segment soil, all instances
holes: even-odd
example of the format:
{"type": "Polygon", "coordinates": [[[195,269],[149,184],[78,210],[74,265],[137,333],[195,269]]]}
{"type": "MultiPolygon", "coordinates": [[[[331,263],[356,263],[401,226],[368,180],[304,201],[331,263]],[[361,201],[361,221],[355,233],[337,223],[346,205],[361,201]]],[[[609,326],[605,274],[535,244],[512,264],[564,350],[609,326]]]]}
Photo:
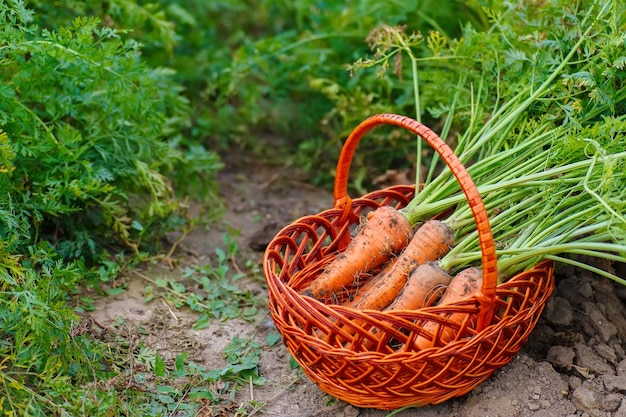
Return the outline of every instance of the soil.
{"type": "MultiPolygon", "coordinates": [[[[109,325],[122,318],[143,343],[156,349],[163,358],[171,358],[183,352],[189,352],[189,359],[212,370],[223,365],[222,350],[234,336],[255,338],[263,348],[259,366],[260,374],[268,380],[265,384],[240,390],[235,402],[248,410],[248,415],[323,417],[377,417],[389,415],[386,411],[358,408],[332,398],[307,379],[302,372],[289,366],[289,353],[281,342],[269,347],[266,342],[267,334],[274,331],[273,323],[263,307],[253,322],[240,319],[213,322],[203,330],[192,330],[198,315],[185,309],[177,309],[160,299],[145,304],[144,291],[149,279],[181,277],[183,266],[206,263],[216,247],[222,246],[222,236],[225,231],[238,229],[239,263],[251,261],[260,265],[264,247],[281,228],[303,215],[314,214],[332,206],[332,194],[308,184],[304,176],[291,166],[273,166],[240,156],[224,156],[226,166],[219,178],[221,190],[227,209],[223,219],[208,230],[199,227],[186,238],[175,255],[173,269],[164,264],[152,266],[128,277],[128,290],[121,294],[97,300],[92,318],[102,325],[109,325]]],[[[393,415],[430,417],[441,416],[540,417],[557,416],[626,417],[626,288],[607,279],[576,268],[560,266],[556,272],[557,287],[529,341],[517,356],[469,394],[438,405],[400,411],[393,415]]],[[[264,279],[256,277],[247,283],[257,294],[265,295],[264,279]]],[[[625,265],[600,265],[618,268],[618,276],[626,276],[625,265]]],[[[235,409],[231,408],[220,415],[235,415],[235,409]]]]}

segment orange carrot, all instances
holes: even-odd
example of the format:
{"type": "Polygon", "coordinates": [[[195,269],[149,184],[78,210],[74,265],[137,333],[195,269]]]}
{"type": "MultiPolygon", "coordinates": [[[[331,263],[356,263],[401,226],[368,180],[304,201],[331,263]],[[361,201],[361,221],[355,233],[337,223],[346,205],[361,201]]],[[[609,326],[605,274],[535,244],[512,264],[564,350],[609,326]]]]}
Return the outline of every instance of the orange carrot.
{"type": "Polygon", "coordinates": [[[412,233],[411,226],[405,217],[397,210],[389,206],[382,206],[374,211],[371,217],[366,221],[345,250],[323,270],[321,274],[308,285],[301,293],[304,295],[320,299],[328,297],[345,287],[351,286],[356,278],[362,273],[369,271],[378,267],[388,260],[391,255],[398,252],[407,245],[412,233]]]}
{"type": "Polygon", "coordinates": [[[429,220],[418,229],[410,242],[398,258],[393,263],[361,288],[355,298],[344,305],[357,309],[374,309],[381,310],[388,306],[398,295],[406,283],[409,275],[417,266],[426,262],[437,260],[448,252],[454,241],[453,234],[448,224],[438,220],[429,220]]]}
{"type": "Polygon", "coordinates": [[[404,287],[395,299],[389,306],[385,308],[385,311],[402,310],[413,310],[428,306],[435,304],[446,290],[452,279],[450,275],[446,272],[435,262],[431,261],[419,265],[410,275],[404,287]]]}
{"type": "Polygon", "coordinates": [[[475,294],[480,291],[482,283],[482,273],[480,269],[476,267],[471,267],[463,270],[456,275],[447,288],[438,305],[445,305],[459,300],[475,294]]]}
{"type": "MultiPolygon", "coordinates": [[[[476,294],[480,293],[482,282],[482,273],[479,268],[471,267],[460,272],[454,277],[437,305],[444,306],[476,294]]],[[[454,339],[456,335],[455,329],[447,326],[440,331],[437,327],[440,326],[435,322],[429,322],[424,325],[424,330],[434,335],[439,331],[439,342],[446,343],[454,339]]],[[[416,337],[415,343],[421,350],[435,345],[435,340],[423,335],[416,337]]],[[[447,319],[460,325],[467,316],[465,313],[453,313],[447,319]]]]}
{"type": "MultiPolygon", "coordinates": [[[[406,310],[414,310],[431,305],[438,301],[441,296],[452,279],[449,274],[442,269],[436,262],[432,261],[421,264],[416,267],[409,277],[404,287],[395,300],[383,311],[406,310]]],[[[374,345],[367,340],[363,340],[362,345],[366,349],[371,349],[374,345]]],[[[370,331],[374,336],[380,331],[376,328],[372,328],[370,331]]]]}

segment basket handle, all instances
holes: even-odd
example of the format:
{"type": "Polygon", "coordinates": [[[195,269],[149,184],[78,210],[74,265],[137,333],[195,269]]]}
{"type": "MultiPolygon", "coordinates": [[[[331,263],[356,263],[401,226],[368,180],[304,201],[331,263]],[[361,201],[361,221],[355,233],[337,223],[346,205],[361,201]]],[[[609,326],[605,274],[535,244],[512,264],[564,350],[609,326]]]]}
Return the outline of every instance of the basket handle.
{"type": "Polygon", "coordinates": [[[437,152],[456,178],[469,203],[476,224],[481,251],[483,280],[481,290],[481,294],[477,296],[481,309],[478,317],[477,331],[480,331],[490,323],[494,309],[498,272],[495,245],[486,209],[476,186],[464,166],[448,145],[434,132],[424,125],[408,117],[394,114],[379,114],[370,117],[358,125],[352,132],[344,144],[338,161],[334,185],[334,207],[344,209],[344,218],[351,210],[351,200],[347,193],[349,172],[355,150],[362,137],[371,129],[382,124],[389,124],[404,128],[420,136],[437,152]]]}

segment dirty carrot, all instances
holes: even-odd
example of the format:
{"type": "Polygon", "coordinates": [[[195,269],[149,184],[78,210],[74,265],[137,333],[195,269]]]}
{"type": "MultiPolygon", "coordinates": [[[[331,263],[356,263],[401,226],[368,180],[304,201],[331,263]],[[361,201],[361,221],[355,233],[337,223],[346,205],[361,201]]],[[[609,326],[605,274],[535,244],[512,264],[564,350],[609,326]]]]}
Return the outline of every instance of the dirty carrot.
{"type": "MultiPolygon", "coordinates": [[[[479,293],[482,285],[482,273],[480,269],[475,267],[470,267],[461,271],[454,277],[441,298],[437,306],[445,306],[455,302],[479,293]]],[[[441,330],[438,329],[439,324],[433,321],[424,324],[424,330],[432,334],[432,339],[425,335],[418,336],[415,341],[415,345],[421,349],[424,349],[435,345],[435,339],[444,344],[454,339],[456,333],[454,328],[446,326],[441,330]]],[[[448,321],[461,325],[467,317],[467,314],[461,313],[453,313],[448,317],[448,321]]]]}
{"type": "Polygon", "coordinates": [[[480,291],[482,283],[482,273],[480,269],[476,267],[471,267],[463,270],[457,274],[446,289],[444,294],[437,305],[446,305],[451,303],[478,293],[480,291]]]}
{"type": "Polygon", "coordinates": [[[454,242],[454,237],[449,225],[442,221],[432,219],[427,221],[418,228],[414,236],[400,255],[389,267],[385,269],[362,288],[352,301],[345,304],[355,309],[374,309],[381,310],[388,306],[398,295],[406,283],[409,275],[417,266],[426,262],[437,260],[449,251],[454,242]]]}
{"type": "MultiPolygon", "coordinates": [[[[453,278],[436,263],[432,261],[421,264],[414,269],[409,276],[406,283],[394,301],[382,311],[386,312],[400,310],[414,310],[435,304],[440,298],[453,278]]],[[[366,349],[370,349],[374,346],[369,340],[363,340],[362,344],[366,349]]],[[[376,336],[378,329],[374,328],[369,331],[376,336]]]]}
{"type": "Polygon", "coordinates": [[[351,286],[358,275],[376,268],[385,263],[392,254],[400,252],[407,244],[412,234],[412,228],[404,216],[394,208],[388,206],[384,206],[375,210],[368,220],[363,223],[361,228],[344,251],[337,256],[302,292],[303,295],[321,299],[331,296],[343,288],[351,286]]]}
{"type": "Polygon", "coordinates": [[[410,275],[404,287],[395,299],[384,311],[405,310],[413,310],[428,306],[435,304],[446,290],[452,279],[450,275],[438,266],[437,262],[427,262],[418,266],[410,275]]]}

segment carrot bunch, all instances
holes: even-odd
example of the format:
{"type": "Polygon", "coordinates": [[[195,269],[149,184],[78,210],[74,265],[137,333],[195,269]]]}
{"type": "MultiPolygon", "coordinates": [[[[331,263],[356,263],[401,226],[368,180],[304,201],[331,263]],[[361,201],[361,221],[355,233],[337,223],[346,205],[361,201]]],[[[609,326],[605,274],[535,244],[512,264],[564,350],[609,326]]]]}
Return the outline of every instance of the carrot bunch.
{"type": "MultiPolygon", "coordinates": [[[[401,212],[386,205],[370,213],[346,249],[339,255],[307,286],[300,293],[329,303],[341,298],[332,296],[334,291],[353,294],[343,305],[358,310],[379,310],[386,311],[413,310],[437,304],[445,305],[466,297],[478,294],[482,283],[482,275],[479,268],[472,267],[462,270],[453,278],[442,266],[441,262],[454,246],[454,237],[450,222],[430,219],[416,228],[414,234],[406,216],[401,212]]],[[[423,348],[431,346],[431,340],[419,337],[415,344],[423,348]]],[[[455,335],[449,332],[441,336],[443,340],[451,340],[455,335]]],[[[463,320],[462,315],[452,315],[449,320],[463,320]]],[[[378,329],[370,329],[375,334],[378,329]]]]}
{"type": "MultiPolygon", "coordinates": [[[[549,100],[552,87],[591,29],[590,25],[588,31],[540,86],[529,86],[514,98],[491,110],[491,116],[479,126],[478,105],[472,110],[476,120],[456,141],[455,153],[467,169],[484,201],[497,247],[499,279],[500,283],[545,259],[576,265],[626,285],[626,279],[611,272],[580,261],[576,255],[599,258],[612,262],[626,262],[626,132],[626,116],[618,115],[607,105],[600,105],[580,116],[576,125],[555,124],[550,114],[529,117],[529,109],[536,103],[549,100]]],[[[479,293],[482,284],[480,271],[481,251],[472,211],[454,176],[445,166],[437,177],[431,178],[437,160],[435,156],[422,189],[406,207],[400,210],[382,206],[368,216],[346,250],[340,254],[300,294],[333,303],[333,294],[340,291],[352,295],[342,304],[353,309],[390,311],[413,310],[433,305],[445,305],[479,293]],[[451,215],[441,220],[432,220],[437,214],[452,211],[451,215]]],[[[425,338],[416,341],[417,346],[428,348],[432,342],[425,338]]],[[[440,340],[453,340],[454,333],[441,335],[440,340]]],[[[480,105],[480,88],[475,102],[480,105]]],[[[462,320],[454,315],[448,320],[462,320]]],[[[442,136],[448,136],[445,127],[442,136]]]]}
{"type": "MultiPolygon", "coordinates": [[[[626,199],[626,151],[616,152],[626,148],[626,134],[612,138],[613,143],[591,143],[598,150],[590,156],[590,151],[566,158],[551,159],[543,149],[530,158],[527,149],[545,136],[539,133],[514,148],[477,163],[472,167],[504,161],[504,165],[491,167],[492,178],[483,178],[483,184],[479,185],[497,245],[499,280],[503,281],[545,259],[577,264],[626,285],[626,280],[591,265],[584,265],[563,255],[579,254],[626,263],[626,219],[623,214],[623,203],[626,199]],[[522,161],[528,162],[525,168],[519,168],[522,161]]],[[[480,294],[482,282],[480,263],[482,255],[471,209],[461,193],[453,192],[438,201],[426,200],[418,206],[408,206],[400,211],[385,205],[369,214],[345,251],[335,258],[300,294],[332,303],[334,292],[350,293],[351,297],[342,304],[353,309],[387,311],[414,310],[434,305],[443,306],[480,294]],[[454,208],[450,216],[441,220],[431,219],[432,215],[454,208]]],[[[424,349],[433,345],[434,339],[418,336],[414,345],[424,349]]],[[[445,342],[455,339],[454,331],[447,326],[438,339],[445,342]]],[[[446,320],[460,324],[467,316],[463,314],[451,314],[446,320]]],[[[435,324],[427,323],[424,330],[431,331],[435,324]]],[[[552,143],[551,152],[559,147],[559,143],[552,143]]],[[[451,184],[443,184],[453,190],[451,184]]]]}

